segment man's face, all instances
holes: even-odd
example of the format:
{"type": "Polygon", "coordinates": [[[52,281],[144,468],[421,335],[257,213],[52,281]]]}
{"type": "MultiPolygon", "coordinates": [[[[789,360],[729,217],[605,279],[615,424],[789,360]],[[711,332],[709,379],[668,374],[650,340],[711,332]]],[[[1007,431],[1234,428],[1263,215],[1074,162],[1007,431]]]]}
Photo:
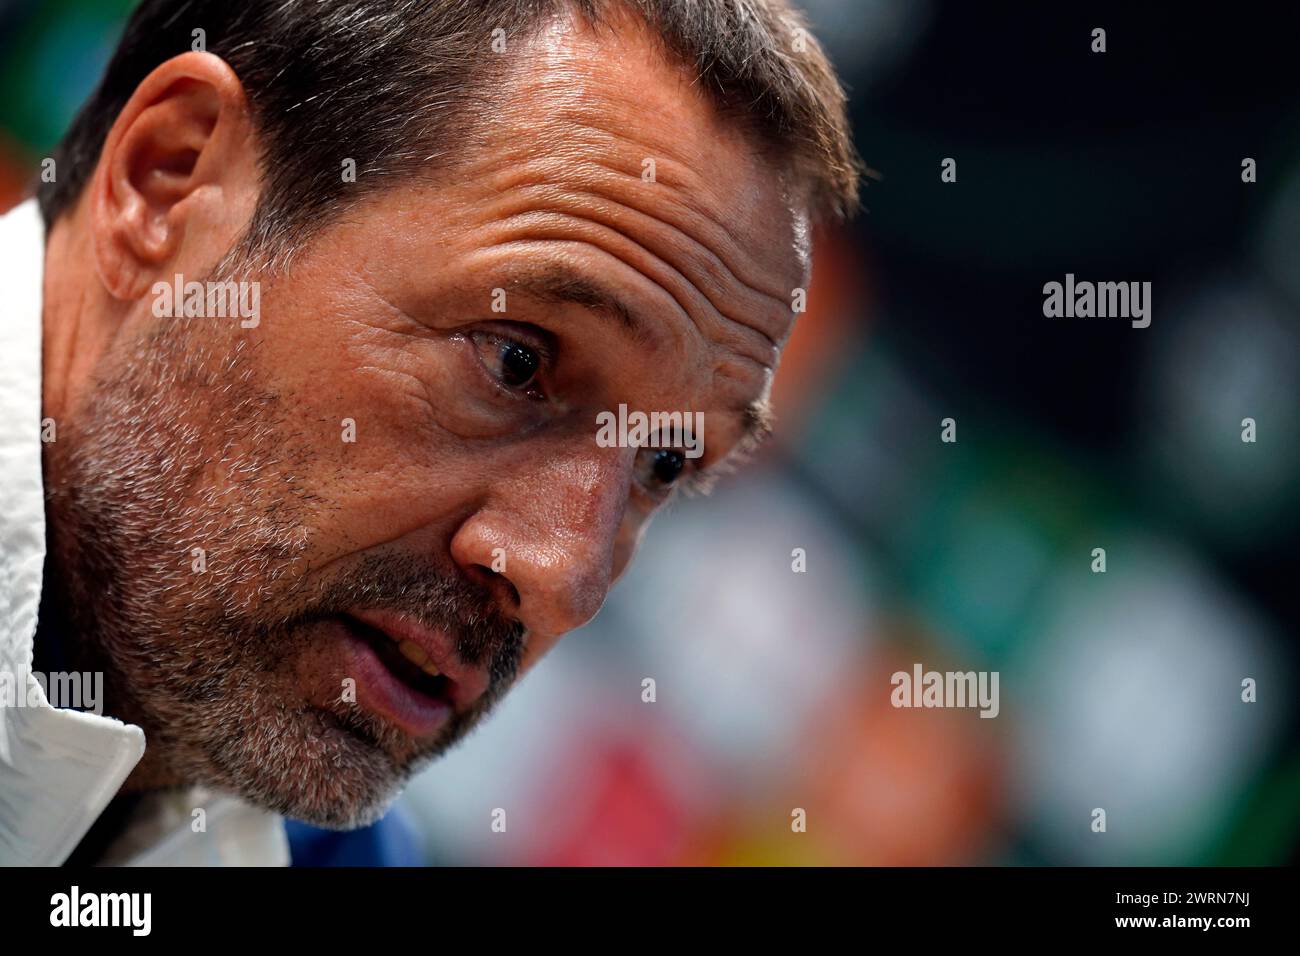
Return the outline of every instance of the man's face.
{"type": "Polygon", "coordinates": [[[642,40],[558,27],[540,35],[462,164],[438,180],[382,189],[313,239],[284,277],[263,281],[260,325],[242,329],[238,319],[154,318],[149,298],[136,304],[96,368],[96,385],[50,451],[52,534],[78,592],[77,618],[104,648],[123,716],[140,721],[179,778],[229,788],[282,812],[331,826],[372,820],[415,767],[456,740],[561,636],[594,616],[654,512],[683,484],[702,479],[746,439],[791,325],[790,293],[807,279],[807,235],[773,168],[642,40]],[[631,410],[705,413],[703,457],[597,444],[597,414],[624,404],[631,410]]]}

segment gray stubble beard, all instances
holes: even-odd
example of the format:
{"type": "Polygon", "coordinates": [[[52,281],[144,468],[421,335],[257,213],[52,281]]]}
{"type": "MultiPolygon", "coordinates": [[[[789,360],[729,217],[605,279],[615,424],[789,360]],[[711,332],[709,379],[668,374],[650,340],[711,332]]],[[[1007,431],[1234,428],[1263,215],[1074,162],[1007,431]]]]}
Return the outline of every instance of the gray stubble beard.
{"type": "Polygon", "coordinates": [[[172,779],[228,791],[289,816],[340,829],[363,825],[380,817],[410,775],[465,734],[494,704],[515,676],[520,652],[521,629],[493,619],[462,640],[462,651],[492,658],[493,688],[470,714],[456,714],[436,743],[417,748],[395,729],[342,699],[323,710],[303,701],[292,678],[322,615],[363,601],[417,608],[425,617],[462,618],[472,631],[479,619],[466,613],[467,589],[430,576],[429,569],[399,555],[374,555],[340,578],[308,582],[309,517],[327,507],[301,481],[312,458],[308,442],[285,422],[283,399],[257,383],[248,339],[219,342],[174,325],[152,328],[115,368],[102,369],[94,399],[47,450],[49,539],[59,579],[68,596],[72,646],[106,672],[108,713],[144,727],[152,761],[172,779]],[[192,548],[203,548],[207,570],[194,572],[192,548]]]}

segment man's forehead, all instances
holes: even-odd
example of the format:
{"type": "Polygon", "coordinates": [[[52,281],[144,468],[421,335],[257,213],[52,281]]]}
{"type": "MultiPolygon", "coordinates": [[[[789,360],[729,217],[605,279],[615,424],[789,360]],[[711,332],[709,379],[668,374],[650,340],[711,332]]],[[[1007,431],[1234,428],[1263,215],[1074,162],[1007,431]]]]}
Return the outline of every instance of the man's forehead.
{"type": "MultiPolygon", "coordinates": [[[[583,164],[608,164],[644,183],[647,201],[683,204],[726,236],[727,253],[744,261],[734,263],[737,279],[762,294],[789,302],[796,288],[806,285],[810,263],[808,217],[801,198],[790,189],[788,173],[769,159],[739,122],[721,114],[685,67],[675,63],[640,20],[616,7],[614,15],[595,27],[573,16],[553,18],[525,43],[503,89],[502,130],[524,150],[547,149],[569,162],[576,179],[589,175],[583,164]]],[[[711,253],[722,252],[705,242],[711,253]]]]}

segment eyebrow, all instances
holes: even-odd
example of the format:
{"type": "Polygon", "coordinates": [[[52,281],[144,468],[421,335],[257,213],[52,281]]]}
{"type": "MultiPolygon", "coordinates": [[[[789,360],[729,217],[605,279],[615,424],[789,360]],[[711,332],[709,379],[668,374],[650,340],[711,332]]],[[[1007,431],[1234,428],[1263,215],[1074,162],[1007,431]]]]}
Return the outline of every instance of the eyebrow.
{"type": "Polygon", "coordinates": [[[539,271],[522,273],[508,281],[508,288],[542,301],[558,304],[573,303],[614,318],[628,331],[640,338],[646,331],[646,323],[616,295],[606,288],[559,267],[548,267],[539,271]]]}
{"type": "MultiPolygon", "coordinates": [[[[559,304],[574,304],[585,307],[598,314],[614,318],[619,325],[638,339],[647,338],[647,322],[610,290],[561,266],[548,266],[541,269],[517,274],[507,281],[508,288],[541,301],[559,304]]],[[[739,412],[744,432],[741,440],[725,458],[695,474],[692,486],[705,494],[716,479],[752,454],[772,436],[774,418],[769,400],[760,396],[739,412]]]]}
{"type": "Polygon", "coordinates": [[[760,397],[749,404],[743,411],[744,435],[741,450],[743,454],[751,453],[771,438],[774,432],[774,415],[768,397],[760,397]]]}

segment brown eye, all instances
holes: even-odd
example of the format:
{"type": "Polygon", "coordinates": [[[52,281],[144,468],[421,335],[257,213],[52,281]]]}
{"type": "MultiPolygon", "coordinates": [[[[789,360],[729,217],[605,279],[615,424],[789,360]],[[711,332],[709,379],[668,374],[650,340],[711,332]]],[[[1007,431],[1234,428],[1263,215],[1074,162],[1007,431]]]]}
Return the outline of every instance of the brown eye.
{"type": "Polygon", "coordinates": [[[660,448],[654,456],[651,469],[655,479],[665,486],[671,485],[678,478],[685,466],[685,458],[680,452],[660,448]]]}
{"type": "Polygon", "coordinates": [[[501,371],[500,377],[504,385],[513,388],[523,388],[531,384],[540,366],[540,356],[532,349],[522,344],[511,342],[501,342],[499,360],[501,371]]]}
{"type": "Polygon", "coordinates": [[[547,358],[541,348],[533,346],[521,340],[493,332],[472,332],[470,337],[477,351],[480,360],[488,374],[502,386],[513,391],[520,391],[532,397],[540,397],[540,390],[535,386],[547,358]]]}
{"type": "Polygon", "coordinates": [[[666,497],[688,466],[688,462],[683,452],[675,449],[658,449],[647,447],[639,450],[636,468],[637,481],[648,493],[657,498],[666,497]]]}

